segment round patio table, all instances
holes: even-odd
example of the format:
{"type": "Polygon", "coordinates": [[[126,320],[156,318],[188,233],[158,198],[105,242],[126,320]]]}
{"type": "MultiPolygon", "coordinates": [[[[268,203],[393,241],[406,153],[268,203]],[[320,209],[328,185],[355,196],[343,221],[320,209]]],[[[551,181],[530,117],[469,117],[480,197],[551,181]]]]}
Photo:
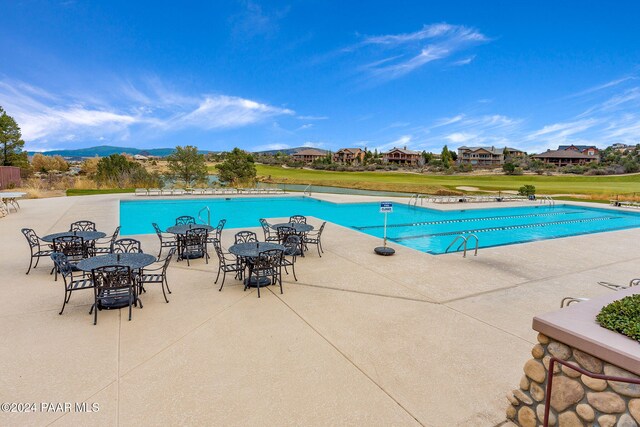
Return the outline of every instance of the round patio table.
{"type": "MultiPolygon", "coordinates": [[[[204,224],[182,224],[178,225],[175,225],[167,228],[165,232],[177,235],[179,260],[185,256],[182,252],[182,244],[181,240],[186,236],[187,231],[191,229],[202,228],[206,229],[209,232],[213,231],[214,227],[204,224]]],[[[191,259],[204,257],[204,253],[194,253],[189,255],[190,260],[191,259]]]]}
{"type": "Polygon", "coordinates": [[[185,235],[189,229],[202,228],[206,229],[209,232],[214,230],[214,227],[204,224],[183,224],[179,225],[175,225],[167,228],[166,231],[168,233],[180,235],[185,235]]]}
{"type": "Polygon", "coordinates": [[[95,231],[74,231],[76,232],[69,231],[64,232],[55,233],[43,236],[41,240],[48,242],[53,242],[54,239],[59,237],[74,236],[78,236],[82,237],[84,241],[91,241],[103,238],[107,235],[103,232],[95,231]]]}
{"type": "MultiPolygon", "coordinates": [[[[229,247],[229,252],[239,257],[248,258],[257,258],[260,252],[274,249],[285,250],[284,246],[279,244],[268,242],[249,242],[245,243],[241,243],[235,244],[229,247]]],[[[251,278],[252,267],[252,263],[248,263],[249,269],[249,276],[244,282],[246,286],[253,287],[257,287],[256,278],[251,278]]],[[[271,285],[271,280],[267,277],[261,277],[259,283],[261,287],[271,285]]]]}
{"type": "Polygon", "coordinates": [[[304,257],[304,248],[305,248],[304,244],[303,235],[313,230],[314,228],[312,225],[304,223],[279,223],[271,225],[271,228],[277,230],[282,227],[289,227],[294,229],[295,233],[300,236],[300,245],[299,252],[300,256],[304,257]]]}
{"type": "Polygon", "coordinates": [[[77,268],[82,271],[89,272],[94,269],[107,266],[116,265],[127,266],[132,270],[137,270],[145,267],[157,261],[156,257],[152,255],[143,253],[124,253],[120,254],[106,254],[84,259],[77,263],[77,268]]]}
{"type": "Polygon", "coordinates": [[[301,234],[309,232],[313,230],[314,228],[313,226],[309,224],[299,223],[279,223],[275,224],[272,224],[271,227],[272,228],[276,230],[281,227],[289,227],[294,229],[296,233],[301,234]]]}

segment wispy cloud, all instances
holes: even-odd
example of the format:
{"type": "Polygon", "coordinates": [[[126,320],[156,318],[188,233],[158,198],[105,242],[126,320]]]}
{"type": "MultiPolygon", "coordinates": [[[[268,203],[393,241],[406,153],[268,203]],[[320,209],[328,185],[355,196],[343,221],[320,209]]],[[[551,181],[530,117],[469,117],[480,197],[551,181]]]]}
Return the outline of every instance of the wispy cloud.
{"type": "Polygon", "coordinates": [[[241,2],[242,10],[237,14],[231,17],[230,21],[232,25],[232,32],[236,38],[249,39],[259,36],[268,36],[274,34],[279,28],[279,22],[288,14],[290,7],[274,10],[266,10],[259,2],[248,0],[241,2]]]}
{"type": "MultiPolygon", "coordinates": [[[[411,33],[365,36],[361,42],[353,46],[343,49],[343,52],[361,52],[365,51],[374,58],[360,68],[373,76],[383,79],[395,79],[412,72],[430,63],[452,57],[469,48],[490,41],[489,38],[476,29],[460,25],[454,25],[446,23],[424,25],[422,29],[411,33]]],[[[472,55],[464,58],[455,59],[451,64],[460,66],[471,63],[476,55],[472,55]]]]}
{"type": "Polygon", "coordinates": [[[111,140],[127,140],[134,130],[141,134],[174,132],[181,129],[194,128],[211,131],[245,127],[278,116],[293,116],[295,111],[236,96],[203,94],[192,96],[171,91],[156,83],[143,89],[128,83],[114,89],[110,96],[89,93],[82,97],[73,97],[57,94],[18,81],[0,80],[0,103],[19,123],[25,140],[32,149],[55,147],[58,141],[83,140],[94,140],[106,137],[111,140]]]}

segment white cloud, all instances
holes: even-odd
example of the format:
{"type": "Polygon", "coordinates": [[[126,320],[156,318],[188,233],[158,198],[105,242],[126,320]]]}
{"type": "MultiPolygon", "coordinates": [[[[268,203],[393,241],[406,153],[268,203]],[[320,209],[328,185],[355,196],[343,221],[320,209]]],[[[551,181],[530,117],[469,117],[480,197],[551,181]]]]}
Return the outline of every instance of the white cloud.
{"type": "MultiPolygon", "coordinates": [[[[475,29],[460,25],[453,25],[445,23],[424,25],[421,30],[411,33],[368,36],[360,43],[345,50],[345,52],[351,52],[360,51],[365,49],[374,50],[373,56],[385,53],[383,58],[375,58],[367,63],[362,69],[380,78],[393,79],[403,76],[429,63],[451,57],[457,53],[476,45],[488,42],[489,38],[475,29]],[[386,52],[390,50],[394,51],[390,57],[386,52]]],[[[454,61],[452,65],[464,65],[470,63],[476,56],[472,55],[454,61]]]]}
{"type": "Polygon", "coordinates": [[[0,84],[0,103],[18,122],[27,145],[34,148],[46,148],[57,141],[71,140],[70,135],[76,140],[105,138],[123,140],[129,139],[132,129],[144,132],[172,132],[179,129],[192,128],[207,130],[217,130],[246,127],[277,116],[293,116],[294,111],[245,98],[225,95],[210,95],[188,96],[168,90],[159,82],[151,82],[149,89],[144,91],[129,83],[115,88],[109,96],[119,100],[110,102],[103,97],[88,93],[82,98],[51,94],[45,90],[16,81],[2,80],[0,84]]]}
{"type": "Polygon", "coordinates": [[[460,132],[456,132],[445,136],[445,138],[449,141],[453,143],[466,143],[466,142],[477,138],[477,135],[469,133],[460,132]]]}
{"type": "Polygon", "coordinates": [[[287,144],[281,143],[274,143],[270,144],[260,145],[253,147],[252,151],[264,151],[281,150],[285,150],[291,148],[291,146],[287,144]]]}
{"type": "Polygon", "coordinates": [[[172,126],[176,124],[183,126],[192,126],[209,130],[216,129],[240,127],[256,123],[270,117],[281,115],[292,115],[295,113],[291,110],[271,106],[247,99],[236,97],[219,95],[221,96],[207,96],[201,101],[196,109],[185,114],[181,114],[177,115],[176,120],[165,124],[172,126]]]}
{"type": "Polygon", "coordinates": [[[295,117],[300,120],[313,121],[326,120],[330,117],[324,116],[317,116],[305,115],[302,115],[295,117]]]}

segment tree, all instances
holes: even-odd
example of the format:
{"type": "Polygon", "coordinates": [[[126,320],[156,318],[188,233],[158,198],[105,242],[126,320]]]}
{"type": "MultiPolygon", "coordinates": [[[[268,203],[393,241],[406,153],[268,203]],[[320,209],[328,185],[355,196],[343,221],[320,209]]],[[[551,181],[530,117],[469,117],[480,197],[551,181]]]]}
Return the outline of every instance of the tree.
{"type": "Polygon", "coordinates": [[[503,172],[504,170],[505,174],[510,175],[514,174],[516,168],[515,164],[511,163],[504,163],[503,166],[503,172]]]}
{"type": "Polygon", "coordinates": [[[529,197],[535,195],[536,191],[536,190],[535,186],[531,185],[525,185],[521,187],[520,186],[518,193],[520,195],[529,197]]]}
{"type": "Polygon", "coordinates": [[[23,152],[24,142],[21,138],[21,133],[20,128],[16,122],[11,116],[7,115],[4,109],[0,105],[0,165],[5,166],[17,166],[27,168],[29,165],[26,152],[23,152]]]}
{"type": "Polygon", "coordinates": [[[451,167],[451,163],[452,159],[451,153],[448,149],[447,145],[445,145],[442,150],[441,157],[441,161],[444,168],[447,169],[451,167]]]}
{"type": "Polygon", "coordinates": [[[198,153],[197,147],[191,146],[184,146],[186,147],[177,146],[174,152],[167,157],[170,174],[174,179],[184,182],[186,187],[190,187],[196,183],[207,180],[208,172],[204,155],[198,153]]]}
{"type": "Polygon", "coordinates": [[[433,158],[433,154],[429,152],[424,151],[422,152],[422,156],[425,165],[429,164],[432,160],[433,158]]]}
{"type": "Polygon", "coordinates": [[[124,156],[120,154],[113,154],[107,157],[101,158],[97,165],[96,172],[94,179],[100,185],[119,188],[138,187],[148,188],[161,186],[161,181],[158,174],[151,174],[140,164],[134,161],[129,160],[124,156]]]}
{"type": "Polygon", "coordinates": [[[31,165],[34,171],[39,172],[48,172],[55,171],[64,172],[69,170],[69,164],[65,161],[63,157],[59,155],[51,156],[47,156],[40,153],[35,153],[31,161],[31,165]]]}
{"type": "Polygon", "coordinates": [[[236,185],[249,182],[255,180],[257,173],[253,157],[248,153],[236,147],[227,155],[224,162],[215,166],[218,171],[219,180],[236,185]]]}

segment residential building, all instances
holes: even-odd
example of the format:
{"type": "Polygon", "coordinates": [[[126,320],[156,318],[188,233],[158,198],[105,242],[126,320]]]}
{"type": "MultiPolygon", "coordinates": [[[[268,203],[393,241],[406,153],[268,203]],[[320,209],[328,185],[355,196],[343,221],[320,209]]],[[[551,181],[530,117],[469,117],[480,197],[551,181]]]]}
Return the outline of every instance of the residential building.
{"type": "Polygon", "coordinates": [[[359,148],[342,148],[334,153],[333,157],[333,161],[337,163],[348,164],[358,163],[362,163],[365,155],[365,151],[359,148]]]}
{"type": "Polygon", "coordinates": [[[580,145],[562,145],[558,147],[558,150],[570,150],[574,151],[591,156],[598,156],[599,152],[598,148],[594,146],[580,145]]]}
{"type": "Polygon", "coordinates": [[[463,146],[458,148],[458,157],[457,162],[460,164],[470,164],[474,166],[500,166],[504,164],[507,157],[516,158],[524,157],[526,152],[510,147],[498,148],[494,146],[488,147],[471,147],[463,146]]]}
{"type": "Polygon", "coordinates": [[[305,163],[311,163],[316,160],[326,157],[327,153],[313,148],[301,150],[291,155],[291,157],[298,161],[305,163]]]}
{"type": "Polygon", "coordinates": [[[421,157],[421,153],[417,151],[407,149],[406,147],[402,148],[397,148],[395,147],[388,152],[383,154],[383,162],[388,163],[400,165],[409,165],[413,166],[417,165],[421,157]]]}
{"type": "Polygon", "coordinates": [[[575,149],[564,149],[562,150],[549,150],[540,154],[531,156],[533,158],[539,160],[545,163],[552,164],[556,166],[583,165],[587,163],[596,162],[600,159],[597,155],[591,155],[583,153],[575,149]]]}

